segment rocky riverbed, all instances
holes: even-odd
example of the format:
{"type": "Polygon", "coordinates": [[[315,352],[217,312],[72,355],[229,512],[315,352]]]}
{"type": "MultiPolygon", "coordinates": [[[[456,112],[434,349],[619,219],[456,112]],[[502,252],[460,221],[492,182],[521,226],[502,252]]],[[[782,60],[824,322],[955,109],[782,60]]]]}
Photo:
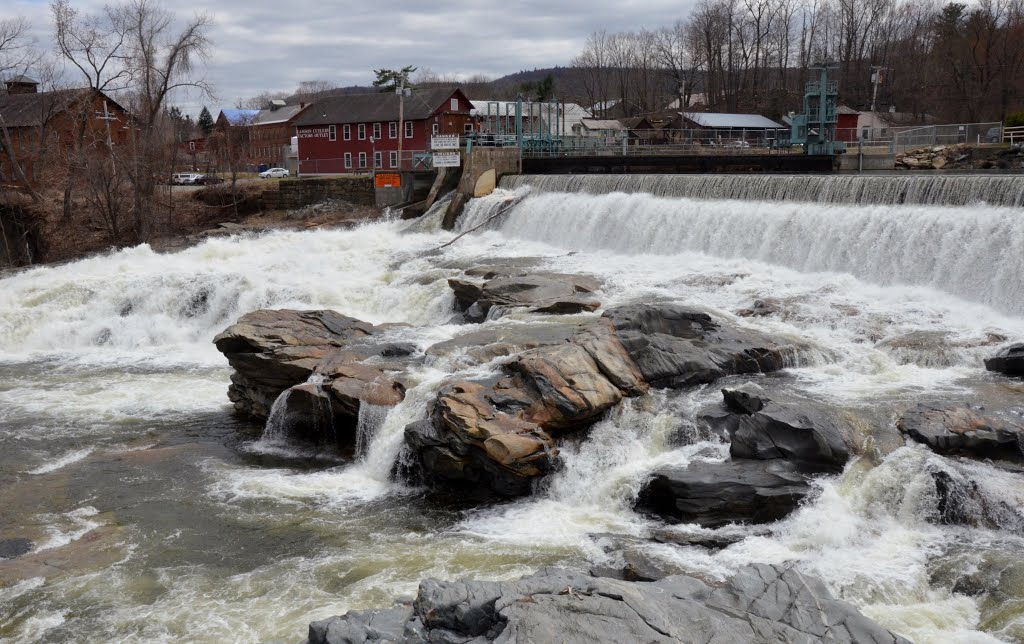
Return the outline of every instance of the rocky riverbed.
{"type": "MultiPolygon", "coordinates": [[[[229,395],[238,413],[263,420],[276,437],[356,452],[362,409],[399,405],[411,383],[411,373],[432,357],[459,355],[477,365],[502,356],[498,370],[478,379],[443,381],[422,418],[407,425],[395,477],[481,501],[530,495],[563,466],[558,450],[568,437],[586,441],[586,430],[621,402],[655,390],[697,388],[727,377],[771,373],[797,363],[809,345],[799,338],[776,339],[737,326],[695,307],[670,302],[613,306],[584,321],[528,327],[506,334],[480,331],[421,350],[394,340],[395,325],[373,325],[333,311],[259,310],[244,316],[213,340],[235,370],[229,395]]],[[[581,571],[550,569],[514,582],[424,581],[415,600],[390,608],[357,611],[311,624],[307,643],[475,641],[906,642],[832,596],[820,581],[778,565],[751,566],[722,582],[709,581],[655,564],[632,545],[613,539],[610,551],[624,566],[581,571]]],[[[1024,418],[1019,407],[990,411],[969,403],[923,403],[906,411],[894,424],[877,426],[865,434],[857,422],[817,403],[780,401],[742,389],[721,389],[722,401],[697,417],[705,432],[728,443],[730,458],[655,469],[636,495],[635,508],[665,521],[709,528],[774,523],[790,515],[813,493],[816,477],[841,473],[851,458],[880,458],[903,445],[902,435],[941,454],[991,459],[1015,470],[1024,455],[1024,418]]],[[[472,324],[520,310],[535,314],[573,314],[600,309],[600,282],[590,276],[479,266],[448,280],[461,314],[454,322],[472,324]]],[[[938,503],[934,522],[1024,532],[1018,508],[982,494],[968,474],[953,467],[929,471],[938,503]]],[[[986,360],[988,370],[1019,376],[1024,345],[1010,345],[986,360]]],[[[777,314],[780,307],[758,301],[738,316],[777,314]]],[[[714,541],[686,544],[718,548],[714,541]]]]}

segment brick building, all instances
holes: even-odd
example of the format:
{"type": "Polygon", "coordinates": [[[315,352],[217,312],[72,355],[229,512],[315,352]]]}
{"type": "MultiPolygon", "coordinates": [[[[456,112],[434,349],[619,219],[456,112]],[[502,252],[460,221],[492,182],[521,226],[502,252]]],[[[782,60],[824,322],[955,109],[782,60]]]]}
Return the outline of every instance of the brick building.
{"type": "Polygon", "coordinates": [[[413,91],[404,98],[404,117],[400,125],[400,96],[390,92],[329,97],[317,101],[294,121],[298,142],[299,175],[314,175],[368,172],[373,168],[381,170],[412,170],[429,168],[430,136],[442,134],[464,134],[473,127],[471,115],[472,104],[459,88],[435,88],[413,91]]]}
{"type": "Polygon", "coordinates": [[[109,136],[114,146],[124,144],[128,138],[129,115],[125,109],[101,92],[91,89],[71,89],[40,92],[38,82],[24,76],[18,76],[6,82],[6,93],[0,94],[0,117],[10,139],[10,150],[5,141],[7,137],[0,137],[0,183],[15,182],[16,176],[10,160],[13,155],[31,183],[39,182],[45,169],[65,167],[69,152],[75,148],[79,137],[87,150],[107,151],[108,129],[104,114],[109,114],[109,136]]]}
{"type": "Polygon", "coordinates": [[[286,167],[292,138],[295,130],[294,122],[309,107],[305,102],[289,106],[282,100],[275,100],[265,109],[260,110],[252,120],[250,128],[250,159],[255,164],[270,167],[286,167]]]}

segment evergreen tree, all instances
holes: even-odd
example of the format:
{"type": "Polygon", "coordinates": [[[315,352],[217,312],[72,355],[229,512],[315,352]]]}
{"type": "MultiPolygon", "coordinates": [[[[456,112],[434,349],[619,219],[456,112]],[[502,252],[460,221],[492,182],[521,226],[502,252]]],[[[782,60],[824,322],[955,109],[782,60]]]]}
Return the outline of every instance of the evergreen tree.
{"type": "Polygon", "coordinates": [[[205,105],[202,109],[198,118],[198,124],[205,134],[209,135],[214,126],[214,119],[205,105]]]}
{"type": "Polygon", "coordinates": [[[418,68],[411,66],[406,66],[400,70],[382,69],[373,70],[377,77],[373,84],[374,87],[379,87],[381,92],[394,92],[399,86],[404,78],[404,87],[409,88],[413,87],[409,80],[409,76],[418,68]]]}

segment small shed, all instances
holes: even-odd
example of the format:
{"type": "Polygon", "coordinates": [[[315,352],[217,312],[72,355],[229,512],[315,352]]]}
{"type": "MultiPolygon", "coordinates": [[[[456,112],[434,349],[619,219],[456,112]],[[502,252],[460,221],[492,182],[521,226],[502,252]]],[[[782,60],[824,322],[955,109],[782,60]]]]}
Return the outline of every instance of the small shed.
{"type": "Polygon", "coordinates": [[[600,119],[582,118],[578,124],[573,126],[573,133],[578,136],[589,138],[620,139],[627,135],[627,128],[622,122],[612,119],[600,119]]]}
{"type": "Polygon", "coordinates": [[[711,145],[735,141],[745,141],[752,144],[765,145],[771,140],[777,140],[780,134],[787,130],[786,126],[758,114],[705,113],[696,112],[680,112],[669,126],[672,130],[679,130],[674,135],[688,141],[711,145]]]}

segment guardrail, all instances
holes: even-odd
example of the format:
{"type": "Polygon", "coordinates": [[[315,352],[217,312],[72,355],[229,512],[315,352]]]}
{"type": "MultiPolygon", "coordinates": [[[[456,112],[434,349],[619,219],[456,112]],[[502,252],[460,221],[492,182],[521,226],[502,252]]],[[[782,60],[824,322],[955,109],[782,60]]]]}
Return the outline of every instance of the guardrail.
{"type": "Polygon", "coordinates": [[[1015,126],[1013,127],[1009,127],[1003,128],[1002,142],[1012,145],[1019,143],[1024,143],[1024,126],[1015,126]]]}
{"type": "Polygon", "coordinates": [[[1002,140],[1002,124],[998,122],[972,123],[921,126],[895,133],[892,146],[892,152],[898,153],[913,149],[927,146],[965,144],[998,143],[1002,140]]]}

